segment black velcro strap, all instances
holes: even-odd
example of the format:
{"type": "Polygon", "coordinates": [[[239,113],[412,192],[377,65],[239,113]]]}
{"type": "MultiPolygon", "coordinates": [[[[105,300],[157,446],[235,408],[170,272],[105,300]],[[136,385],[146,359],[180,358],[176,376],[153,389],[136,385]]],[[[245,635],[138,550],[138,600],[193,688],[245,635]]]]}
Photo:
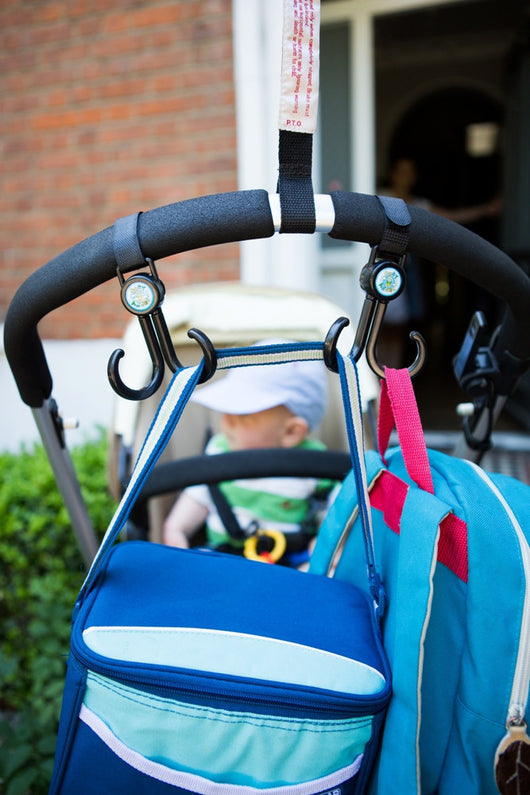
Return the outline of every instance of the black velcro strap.
{"type": "Polygon", "coordinates": [[[407,252],[409,238],[409,229],[411,221],[410,213],[406,204],[402,199],[386,196],[379,196],[377,197],[383,208],[386,218],[386,226],[379,247],[380,252],[402,256],[407,252]]]}
{"type": "Polygon", "coordinates": [[[141,267],[145,264],[145,258],[140,245],[137,232],[138,218],[141,212],[137,212],[130,215],[117,219],[114,224],[113,229],[113,249],[117,265],[120,271],[125,272],[141,267]]]}
{"type": "MultiPolygon", "coordinates": [[[[241,541],[247,538],[247,534],[240,526],[234,512],[227,499],[217,484],[209,484],[208,487],[210,494],[218,513],[224,527],[227,532],[234,541],[241,541]]],[[[286,541],[286,553],[300,552],[306,550],[312,537],[313,536],[306,531],[302,529],[300,531],[287,534],[285,537],[286,541]]],[[[266,549],[261,551],[271,551],[266,549]]]]}
{"type": "Polygon", "coordinates": [[[235,540],[243,540],[247,536],[240,526],[234,513],[228,501],[217,484],[210,484],[208,487],[210,494],[222,523],[230,537],[235,540]]]}
{"type": "Polygon", "coordinates": [[[315,233],[316,219],[314,197],[311,174],[312,170],[312,134],[279,130],[279,167],[278,190],[280,199],[281,217],[280,233],[315,233]]]}

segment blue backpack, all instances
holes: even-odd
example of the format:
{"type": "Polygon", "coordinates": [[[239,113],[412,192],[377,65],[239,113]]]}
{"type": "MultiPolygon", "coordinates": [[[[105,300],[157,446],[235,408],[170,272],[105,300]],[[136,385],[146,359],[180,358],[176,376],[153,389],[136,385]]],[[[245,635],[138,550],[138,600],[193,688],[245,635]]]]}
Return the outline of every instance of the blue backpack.
{"type": "MultiPolygon", "coordinates": [[[[530,747],[525,722],[530,676],[530,488],[507,476],[487,474],[475,464],[435,451],[427,452],[408,371],[385,370],[379,418],[379,452],[367,451],[366,460],[377,564],[387,593],[387,609],[383,625],[384,644],[392,668],[393,694],[387,715],[379,757],[369,793],[484,794],[530,792],[530,747]],[[385,452],[395,420],[401,447],[385,452]]],[[[319,533],[310,571],[354,583],[362,582],[363,541],[359,526],[355,482],[348,476],[319,533]]]]}

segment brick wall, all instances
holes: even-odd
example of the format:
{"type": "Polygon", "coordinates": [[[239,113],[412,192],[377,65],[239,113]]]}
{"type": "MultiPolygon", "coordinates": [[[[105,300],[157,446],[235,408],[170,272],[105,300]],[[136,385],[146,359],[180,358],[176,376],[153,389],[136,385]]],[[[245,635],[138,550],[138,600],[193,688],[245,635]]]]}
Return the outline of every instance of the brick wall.
{"type": "MultiPolygon", "coordinates": [[[[112,224],[120,216],[200,195],[236,190],[236,153],[230,0],[4,0],[0,6],[0,172],[0,322],[17,287],[31,272],[73,244],[112,224]]],[[[41,337],[66,338],[120,336],[130,317],[120,305],[118,283],[113,280],[49,315],[39,326],[41,337]]],[[[183,283],[239,278],[237,245],[201,249],[159,262],[159,272],[168,289],[183,283]]]]}

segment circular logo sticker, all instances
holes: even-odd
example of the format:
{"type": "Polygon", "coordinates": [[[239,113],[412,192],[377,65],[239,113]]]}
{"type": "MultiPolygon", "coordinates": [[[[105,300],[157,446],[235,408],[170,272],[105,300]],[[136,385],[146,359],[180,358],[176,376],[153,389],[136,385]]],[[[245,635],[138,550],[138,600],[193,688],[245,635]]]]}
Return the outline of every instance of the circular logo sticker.
{"type": "Polygon", "coordinates": [[[124,292],[124,299],[127,305],[133,312],[146,313],[156,304],[157,298],[155,291],[151,285],[144,281],[132,281],[126,288],[124,292]]]}
{"type": "Polygon", "coordinates": [[[398,294],[402,286],[402,275],[398,269],[388,266],[380,270],[380,272],[376,275],[374,282],[375,288],[380,295],[389,298],[398,294]]]}

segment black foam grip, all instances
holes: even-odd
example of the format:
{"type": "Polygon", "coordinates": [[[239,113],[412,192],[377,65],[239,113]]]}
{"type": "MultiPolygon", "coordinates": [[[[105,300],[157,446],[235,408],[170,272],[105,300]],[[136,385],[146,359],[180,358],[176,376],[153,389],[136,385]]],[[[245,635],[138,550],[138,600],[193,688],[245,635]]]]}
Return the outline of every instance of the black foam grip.
{"type": "MultiPolygon", "coordinates": [[[[23,401],[31,407],[40,407],[51,394],[52,382],[37,329],[38,322],[50,312],[116,276],[116,265],[113,246],[113,227],[109,227],[70,248],[34,272],[21,286],[11,302],[5,322],[4,333],[5,352],[23,401]]],[[[267,192],[263,190],[254,190],[215,195],[192,199],[141,213],[138,220],[138,237],[144,254],[155,261],[180,252],[217,244],[273,236],[274,228],[267,192]]]]}
{"type": "MultiPolygon", "coordinates": [[[[33,273],[17,291],[8,310],[4,330],[5,351],[23,401],[29,406],[38,407],[51,395],[52,382],[36,326],[45,315],[115,276],[116,264],[113,249],[113,228],[109,227],[66,251],[33,273]]],[[[494,246],[463,227],[419,208],[409,206],[411,218],[409,249],[419,256],[446,266],[464,276],[507,303],[508,310],[499,343],[500,348],[521,359],[530,358],[530,280],[510,258],[494,246]]],[[[180,252],[217,244],[269,237],[275,233],[267,191],[255,190],[215,195],[189,200],[141,213],[138,220],[138,236],[143,254],[155,261],[180,252]]],[[[381,239],[386,224],[383,209],[376,196],[339,192],[331,194],[336,216],[331,237],[377,244],[381,239]]]]}
{"type": "MultiPolygon", "coordinates": [[[[507,313],[496,348],[523,360],[530,358],[530,279],[510,257],[495,246],[466,228],[441,216],[412,205],[408,205],[411,218],[409,244],[409,250],[418,256],[446,267],[458,273],[506,303],[507,313]]],[[[331,193],[335,214],[335,224],[329,236],[337,239],[356,240],[374,245],[380,242],[385,226],[385,217],[383,209],[375,196],[342,192],[331,193]]]]}

